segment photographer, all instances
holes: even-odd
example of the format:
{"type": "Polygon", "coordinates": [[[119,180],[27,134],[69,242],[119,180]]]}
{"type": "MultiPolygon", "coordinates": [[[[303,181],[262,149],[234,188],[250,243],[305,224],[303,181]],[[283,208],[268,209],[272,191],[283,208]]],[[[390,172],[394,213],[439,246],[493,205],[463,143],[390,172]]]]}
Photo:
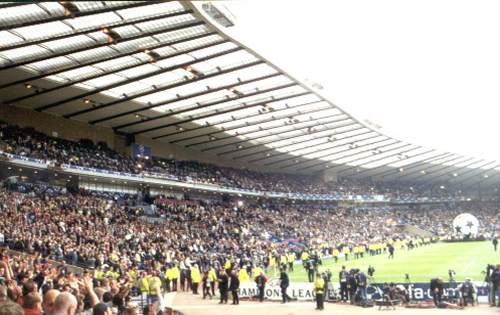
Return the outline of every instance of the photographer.
{"type": "Polygon", "coordinates": [[[350,303],[353,304],[355,303],[355,294],[357,290],[357,286],[356,277],[355,278],[356,271],[353,269],[352,268],[349,272],[347,280],[347,285],[349,296],[350,303]]]}
{"type": "Polygon", "coordinates": [[[443,287],[443,283],[442,279],[440,277],[431,279],[430,284],[430,290],[433,297],[433,300],[436,307],[439,307],[442,301],[442,297],[444,289],[443,287]]]}
{"type": "Polygon", "coordinates": [[[472,306],[474,306],[475,296],[477,290],[475,286],[472,282],[470,278],[466,278],[465,281],[458,286],[457,289],[460,295],[461,305],[462,306],[467,306],[469,301],[471,302],[472,306]]]}
{"type": "MultiPolygon", "coordinates": [[[[410,302],[410,298],[409,291],[402,285],[396,285],[394,288],[394,299],[396,299],[400,300],[403,304],[407,304],[410,302]]],[[[393,285],[392,282],[391,285],[393,285]]]]}
{"type": "Polygon", "coordinates": [[[492,306],[496,306],[500,307],[500,264],[497,264],[491,275],[492,291],[492,306]]]}
{"type": "Polygon", "coordinates": [[[367,301],[367,278],[364,272],[358,270],[356,277],[357,288],[356,297],[360,299],[363,303],[367,301]]]}
{"type": "Polygon", "coordinates": [[[346,302],[348,299],[348,282],[349,274],[346,270],[346,266],[342,266],[342,268],[340,272],[339,273],[340,295],[340,297],[341,301],[346,302]]]}

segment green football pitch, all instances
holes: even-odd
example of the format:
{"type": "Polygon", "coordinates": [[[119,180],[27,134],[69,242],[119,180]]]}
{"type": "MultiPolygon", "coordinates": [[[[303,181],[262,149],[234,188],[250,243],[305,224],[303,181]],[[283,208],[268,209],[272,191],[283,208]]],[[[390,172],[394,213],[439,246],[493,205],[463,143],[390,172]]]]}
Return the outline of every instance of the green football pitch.
{"type": "MultiPolygon", "coordinates": [[[[338,272],[343,264],[347,269],[358,268],[366,273],[369,265],[374,266],[375,272],[371,283],[392,282],[405,282],[405,272],[410,275],[410,282],[427,282],[434,277],[441,276],[443,280],[448,281],[448,269],[456,271],[455,281],[462,282],[467,276],[476,281],[483,281],[484,276],[482,272],[486,269],[486,265],[500,263],[500,251],[494,252],[491,242],[485,241],[483,242],[449,243],[439,243],[433,244],[408,251],[404,250],[395,250],[395,259],[388,259],[387,255],[367,256],[363,258],[346,260],[341,257],[336,264],[333,259],[324,259],[319,269],[320,272],[330,269],[333,275],[333,282],[338,282],[338,272]]],[[[307,282],[307,274],[301,264],[296,264],[293,272],[289,273],[290,280],[297,282],[307,282]]]]}

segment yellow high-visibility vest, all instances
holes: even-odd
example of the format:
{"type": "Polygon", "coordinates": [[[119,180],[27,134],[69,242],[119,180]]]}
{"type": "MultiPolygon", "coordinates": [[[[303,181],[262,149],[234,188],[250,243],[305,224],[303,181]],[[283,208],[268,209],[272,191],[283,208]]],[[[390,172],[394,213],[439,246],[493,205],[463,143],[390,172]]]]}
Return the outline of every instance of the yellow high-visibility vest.
{"type": "Polygon", "coordinates": [[[96,270],[94,276],[97,280],[102,280],[104,276],[104,272],[100,271],[101,270],[96,270]]]}
{"type": "Polygon", "coordinates": [[[201,277],[199,269],[196,267],[191,267],[191,279],[192,283],[200,283],[201,281],[201,277]]]}
{"type": "Polygon", "coordinates": [[[287,263],[287,257],[285,255],[281,255],[280,258],[280,264],[282,264],[282,265],[287,263]]]}
{"type": "Polygon", "coordinates": [[[157,293],[157,289],[160,288],[161,288],[161,281],[159,277],[155,276],[150,276],[148,280],[148,282],[149,294],[154,295],[158,294],[157,293]]]}
{"type": "Polygon", "coordinates": [[[308,253],[304,251],[305,252],[302,252],[301,256],[301,260],[305,261],[306,260],[309,258],[309,254],[308,253]]]}
{"type": "Polygon", "coordinates": [[[263,273],[263,269],[259,267],[255,267],[254,269],[253,267],[252,274],[252,275],[254,278],[258,276],[262,273],[263,273]]]}
{"type": "Polygon", "coordinates": [[[209,269],[208,276],[211,281],[214,282],[217,280],[217,276],[215,271],[213,267],[209,269]]]}
{"type": "Polygon", "coordinates": [[[180,272],[178,267],[177,266],[173,266],[175,267],[172,267],[172,279],[174,280],[179,278],[180,272]]]}
{"type": "Polygon", "coordinates": [[[148,293],[148,295],[150,290],[148,278],[146,277],[142,278],[141,278],[139,282],[139,288],[141,293],[148,293]]]}
{"type": "Polygon", "coordinates": [[[314,282],[314,289],[316,293],[317,294],[323,294],[324,285],[324,281],[322,277],[316,277],[315,281],[314,282]]]}
{"type": "Polygon", "coordinates": [[[240,282],[241,283],[249,281],[249,277],[247,272],[246,269],[243,268],[239,270],[238,274],[238,278],[240,282]]]}

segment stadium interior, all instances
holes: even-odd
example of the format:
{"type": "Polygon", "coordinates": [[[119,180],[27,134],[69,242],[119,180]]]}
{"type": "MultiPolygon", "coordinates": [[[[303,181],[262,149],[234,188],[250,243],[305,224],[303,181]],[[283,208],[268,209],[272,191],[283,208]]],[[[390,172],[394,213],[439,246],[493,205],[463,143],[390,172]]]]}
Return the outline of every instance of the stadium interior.
{"type": "Polygon", "coordinates": [[[226,32],[236,23],[222,4],[203,1],[79,1],[33,2],[0,2],[0,214],[0,314],[78,314],[195,314],[311,314],[320,309],[333,314],[365,314],[381,308],[404,314],[417,314],[428,308],[440,314],[457,308],[473,314],[494,314],[500,305],[500,263],[497,246],[500,235],[500,162],[430,148],[388,136],[339,107],[322,94],[321,86],[300,81],[226,32]]]}

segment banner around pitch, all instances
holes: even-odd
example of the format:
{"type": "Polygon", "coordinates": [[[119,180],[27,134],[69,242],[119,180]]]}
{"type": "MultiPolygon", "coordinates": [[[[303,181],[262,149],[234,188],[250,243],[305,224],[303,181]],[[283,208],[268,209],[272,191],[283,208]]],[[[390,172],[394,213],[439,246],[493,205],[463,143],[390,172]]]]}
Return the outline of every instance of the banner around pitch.
{"type": "MultiPolygon", "coordinates": [[[[291,283],[287,290],[287,295],[300,301],[310,301],[314,300],[315,296],[312,283],[291,283]]],[[[409,290],[411,300],[431,300],[432,296],[430,290],[430,283],[413,283],[411,284],[399,283],[396,285],[402,285],[409,290]]],[[[267,300],[282,300],[281,289],[279,286],[279,281],[272,281],[266,285],[264,295],[267,300]]],[[[239,293],[240,297],[254,297],[258,295],[258,291],[255,282],[246,282],[241,284],[239,293]]],[[[489,290],[485,283],[481,282],[474,282],[478,290],[477,294],[479,302],[484,303],[488,302],[488,294],[489,290]]],[[[370,284],[367,289],[369,299],[381,299],[383,284],[370,284]]],[[[332,284],[330,282],[328,293],[330,298],[334,298],[335,296],[339,296],[340,289],[338,283],[332,284]]],[[[458,298],[459,294],[455,289],[456,286],[451,287],[447,284],[445,284],[444,296],[447,297],[449,296],[458,298]]]]}

